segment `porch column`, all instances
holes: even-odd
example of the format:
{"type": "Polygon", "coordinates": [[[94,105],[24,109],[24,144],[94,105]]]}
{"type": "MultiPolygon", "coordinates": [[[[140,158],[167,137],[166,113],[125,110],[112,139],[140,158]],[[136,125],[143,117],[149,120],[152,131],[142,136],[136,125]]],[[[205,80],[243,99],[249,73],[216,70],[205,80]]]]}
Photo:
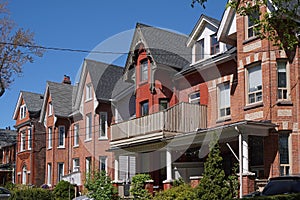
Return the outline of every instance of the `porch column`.
{"type": "Polygon", "coordinates": [[[243,171],[242,169],[243,174],[248,174],[249,172],[249,152],[248,139],[248,135],[242,135],[242,145],[243,163],[242,161],[243,171]]]}
{"type": "Polygon", "coordinates": [[[171,151],[168,147],[166,150],[166,163],[167,179],[165,180],[169,181],[172,181],[172,158],[171,151]]]}
{"type": "Polygon", "coordinates": [[[119,181],[119,156],[117,155],[115,155],[114,168],[114,178],[115,182],[119,181]]]}

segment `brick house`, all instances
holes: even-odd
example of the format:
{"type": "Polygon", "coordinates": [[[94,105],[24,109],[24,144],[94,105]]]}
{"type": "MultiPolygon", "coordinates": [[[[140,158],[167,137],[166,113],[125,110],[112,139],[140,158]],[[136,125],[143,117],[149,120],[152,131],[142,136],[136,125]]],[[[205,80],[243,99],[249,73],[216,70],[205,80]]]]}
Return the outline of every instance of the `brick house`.
{"type": "MultiPolygon", "coordinates": [[[[234,10],[229,8],[225,11],[221,21],[202,15],[192,31],[189,37],[137,23],[124,73],[124,80],[128,85],[126,89],[114,96],[115,113],[116,123],[111,127],[112,137],[110,150],[115,153],[115,181],[129,181],[132,176],[137,173],[150,173],[155,185],[165,189],[170,187],[173,180],[181,177],[186,181],[198,179],[203,171],[203,164],[208,152],[208,145],[214,134],[218,137],[221,148],[225,173],[230,173],[234,163],[239,162],[242,195],[253,191],[257,185],[258,180],[263,180],[273,176],[299,173],[298,134],[298,120],[297,116],[299,99],[297,79],[291,74],[300,74],[297,70],[299,55],[297,50],[293,60],[288,60],[285,52],[274,47],[269,42],[256,37],[247,16],[236,16],[234,10]],[[135,101],[135,107],[130,106],[131,101],[135,101]]],[[[262,12],[266,9],[261,7],[262,12]]]]}
{"type": "Polygon", "coordinates": [[[13,118],[16,122],[15,127],[18,134],[17,136],[16,151],[15,183],[20,184],[26,184],[39,186],[44,183],[44,177],[40,175],[45,173],[45,167],[44,163],[45,157],[45,130],[42,124],[38,122],[40,115],[41,108],[43,101],[43,95],[31,92],[21,91],[14,111],[13,118]]]}
{"type": "Polygon", "coordinates": [[[8,128],[4,129],[0,129],[0,180],[0,184],[4,185],[8,182],[10,182],[14,183],[15,181],[15,174],[16,154],[17,133],[15,130],[10,130],[9,126],[8,128]]]}

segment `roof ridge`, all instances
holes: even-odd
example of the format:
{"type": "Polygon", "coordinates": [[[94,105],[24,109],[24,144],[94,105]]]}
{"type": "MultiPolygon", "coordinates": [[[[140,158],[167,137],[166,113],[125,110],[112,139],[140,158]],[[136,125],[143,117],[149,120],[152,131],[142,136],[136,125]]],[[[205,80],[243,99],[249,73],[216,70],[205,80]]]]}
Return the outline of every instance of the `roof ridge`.
{"type": "Polygon", "coordinates": [[[114,67],[123,68],[125,67],[123,67],[115,64],[111,64],[100,61],[94,60],[87,58],[84,59],[84,60],[89,62],[93,62],[103,64],[114,67]]]}

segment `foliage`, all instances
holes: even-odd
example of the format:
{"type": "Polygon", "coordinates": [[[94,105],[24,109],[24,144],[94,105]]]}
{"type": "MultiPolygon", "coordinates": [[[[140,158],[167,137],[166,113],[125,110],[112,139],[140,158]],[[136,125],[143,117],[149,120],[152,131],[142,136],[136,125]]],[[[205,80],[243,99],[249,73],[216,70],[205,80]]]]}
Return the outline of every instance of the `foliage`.
{"type": "Polygon", "coordinates": [[[233,166],[232,174],[228,176],[228,181],[230,188],[230,192],[232,197],[237,197],[238,195],[239,188],[238,171],[238,167],[239,167],[238,163],[235,163],[234,168],[233,166]]]}
{"type": "Polygon", "coordinates": [[[0,2],[0,16],[1,14],[0,23],[0,27],[1,31],[0,38],[0,97],[4,94],[5,90],[10,87],[14,80],[14,75],[18,75],[22,74],[22,67],[25,63],[29,62],[33,62],[33,56],[43,56],[43,50],[36,45],[34,41],[34,34],[28,30],[25,30],[21,28],[16,28],[15,22],[9,19],[9,13],[7,9],[7,3],[0,2]]]}
{"type": "Polygon", "coordinates": [[[62,181],[59,182],[54,189],[54,191],[53,192],[56,200],[73,199],[75,196],[75,190],[74,185],[73,185],[67,181],[62,180],[62,181]]]}
{"type": "Polygon", "coordinates": [[[176,186],[174,187],[179,186],[185,184],[184,180],[182,180],[184,179],[180,177],[180,178],[173,181],[173,186],[176,186]]]}
{"type": "Polygon", "coordinates": [[[219,144],[213,141],[210,145],[210,152],[206,161],[204,164],[204,170],[203,177],[201,180],[201,182],[197,188],[197,192],[198,196],[201,200],[217,200],[221,199],[224,200],[231,199],[232,197],[231,188],[230,190],[230,185],[226,179],[224,169],[223,171],[222,164],[222,158],[220,155],[220,149],[219,144]]]}
{"type": "Polygon", "coordinates": [[[102,172],[96,171],[86,180],[85,186],[88,190],[89,191],[88,196],[96,200],[106,200],[117,199],[117,192],[115,188],[111,183],[111,180],[109,176],[107,176],[105,171],[100,171],[102,172]]]}
{"type": "Polygon", "coordinates": [[[41,188],[32,188],[26,187],[28,188],[19,189],[15,189],[11,191],[11,197],[8,199],[13,200],[49,200],[54,199],[54,195],[53,195],[52,191],[43,189],[41,188]]]}
{"type": "Polygon", "coordinates": [[[154,200],[193,200],[197,199],[196,191],[190,185],[186,184],[180,184],[180,185],[172,187],[171,189],[159,192],[159,193],[154,196],[154,200]]]}
{"type": "Polygon", "coordinates": [[[150,193],[145,189],[145,185],[146,181],[151,180],[151,178],[149,174],[136,174],[132,179],[132,187],[130,191],[136,200],[137,199],[151,199],[152,197],[150,193]]]}

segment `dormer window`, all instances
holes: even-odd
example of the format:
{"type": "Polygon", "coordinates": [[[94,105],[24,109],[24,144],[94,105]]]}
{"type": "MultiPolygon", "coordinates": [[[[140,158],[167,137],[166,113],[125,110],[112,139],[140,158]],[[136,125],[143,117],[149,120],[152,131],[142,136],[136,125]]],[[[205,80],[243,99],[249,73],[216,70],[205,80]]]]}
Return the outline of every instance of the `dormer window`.
{"type": "Polygon", "coordinates": [[[217,35],[216,34],[212,34],[210,38],[211,38],[211,55],[212,55],[216,54],[220,52],[220,47],[219,43],[217,39],[217,35]]]}
{"type": "Polygon", "coordinates": [[[26,105],[25,104],[21,106],[20,107],[20,119],[24,119],[26,116],[26,105]]]}
{"type": "Polygon", "coordinates": [[[52,102],[49,102],[48,107],[48,116],[51,116],[53,112],[52,113],[53,109],[52,102]]]}
{"type": "Polygon", "coordinates": [[[198,41],[195,43],[195,60],[196,62],[200,60],[204,59],[204,39],[202,39],[198,41]]]}
{"type": "Polygon", "coordinates": [[[88,101],[92,99],[92,84],[90,83],[89,82],[86,86],[86,101],[88,101]]]}
{"type": "Polygon", "coordinates": [[[146,58],[144,61],[143,59],[140,63],[140,73],[141,71],[140,76],[140,81],[143,82],[147,81],[148,79],[148,61],[146,58]]]}

